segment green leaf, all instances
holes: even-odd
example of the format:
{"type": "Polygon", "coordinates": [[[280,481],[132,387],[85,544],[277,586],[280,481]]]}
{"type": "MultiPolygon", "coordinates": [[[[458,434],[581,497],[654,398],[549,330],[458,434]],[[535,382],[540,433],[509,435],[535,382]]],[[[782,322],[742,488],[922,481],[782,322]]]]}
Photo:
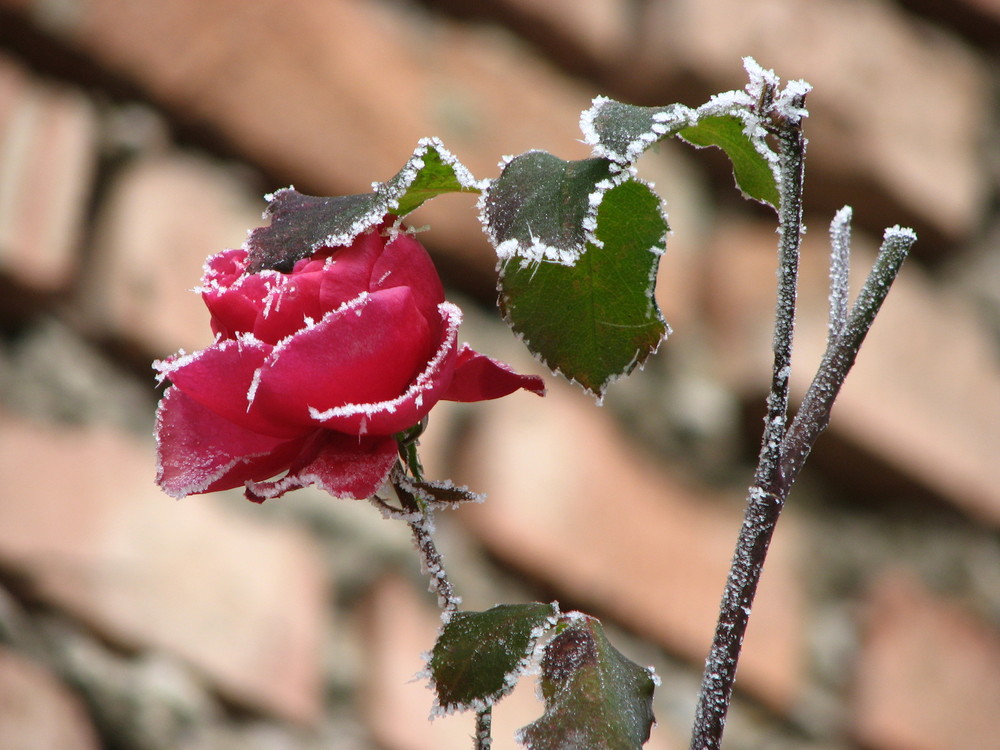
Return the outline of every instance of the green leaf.
{"type": "Polygon", "coordinates": [[[625,657],[607,640],[600,622],[594,618],[576,613],[576,618],[546,646],[541,663],[541,689],[546,708],[541,718],[518,731],[518,740],[530,750],[637,750],[648,740],[653,722],[652,699],[656,680],[650,669],[641,667],[625,657]]]}
{"type": "Polygon", "coordinates": [[[744,195],[777,208],[779,201],[777,183],[771,163],[749,137],[745,134],[743,121],[735,115],[720,115],[700,118],[697,124],[680,130],[677,134],[684,140],[699,147],[716,146],[722,149],[732,162],[736,182],[744,195]]]}
{"type": "Polygon", "coordinates": [[[697,123],[697,112],[681,104],[651,107],[633,105],[598,96],[594,101],[592,107],[581,114],[580,127],[584,134],[584,141],[594,147],[594,155],[606,158],[621,164],[633,164],[651,145],[664,138],[674,135],[681,129],[697,123]]]}
{"type": "Polygon", "coordinates": [[[753,111],[754,101],[744,92],[730,92],[717,96],[696,110],[677,103],[656,107],[644,107],[622,103],[603,97],[596,98],[591,108],[582,113],[580,123],[585,142],[591,145],[595,156],[609,159],[624,166],[632,165],[650,146],[665,138],[676,136],[697,147],[717,146],[726,153],[732,164],[737,185],[745,196],[777,207],[779,199],[774,155],[764,139],[765,130],[753,111]]]}
{"type": "Polygon", "coordinates": [[[431,654],[429,662],[430,675],[440,708],[445,712],[477,709],[489,705],[511,691],[533,652],[537,640],[544,631],[553,625],[559,612],[556,604],[531,603],[516,605],[499,605],[483,612],[461,611],[453,613],[441,632],[431,654]]]}
{"type": "Polygon", "coordinates": [[[483,218],[488,236],[501,258],[517,257],[523,263],[541,261],[571,264],[585,252],[588,239],[588,216],[592,220],[594,209],[589,196],[601,193],[613,185],[612,178],[613,163],[604,158],[579,161],[565,161],[543,151],[529,151],[514,158],[506,164],[500,176],[489,185],[483,205],[483,218]]]}
{"type": "Polygon", "coordinates": [[[290,270],[296,261],[325,246],[349,245],[360,234],[383,222],[388,215],[405,216],[426,201],[442,193],[455,192],[480,193],[481,186],[464,166],[435,138],[420,139],[416,149],[402,169],[387,182],[373,184],[373,192],[346,196],[320,197],[305,195],[290,187],[282,189],[269,196],[265,217],[270,220],[269,225],[252,230],[244,246],[249,255],[248,271],[252,273],[265,269],[290,270]]]}
{"type": "Polygon", "coordinates": [[[627,171],[616,173],[605,158],[568,163],[541,152],[531,152],[513,160],[488,190],[483,210],[489,234],[501,258],[499,303],[505,319],[531,351],[551,369],[563,375],[600,399],[610,383],[642,364],[669,332],[654,299],[655,279],[667,227],[658,196],[644,183],[633,178],[627,171]]]}

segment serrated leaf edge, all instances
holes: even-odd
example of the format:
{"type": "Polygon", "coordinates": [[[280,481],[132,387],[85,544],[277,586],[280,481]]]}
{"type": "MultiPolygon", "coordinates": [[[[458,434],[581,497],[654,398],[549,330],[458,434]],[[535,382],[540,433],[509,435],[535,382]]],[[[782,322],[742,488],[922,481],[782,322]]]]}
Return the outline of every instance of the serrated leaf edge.
{"type": "MultiPolygon", "coordinates": [[[[498,265],[512,258],[518,258],[522,269],[539,262],[549,262],[570,267],[574,266],[586,251],[588,243],[603,248],[603,242],[596,237],[598,211],[605,194],[622,183],[637,178],[635,169],[606,158],[608,163],[610,176],[595,183],[594,188],[588,195],[588,207],[581,221],[584,236],[582,246],[562,247],[548,244],[536,237],[529,231],[532,242],[526,246],[516,238],[501,240],[497,237],[486,213],[491,187],[500,178],[483,180],[484,185],[477,202],[477,208],[481,225],[498,258],[498,265]]],[[[515,159],[536,153],[552,154],[540,149],[531,149],[520,154],[504,156],[499,165],[502,171],[515,159]]],[[[566,160],[558,159],[565,164],[571,163],[566,160]]]]}
{"type": "MultiPolygon", "coordinates": [[[[394,213],[400,202],[419,176],[425,164],[424,157],[433,149],[445,164],[449,166],[462,188],[471,192],[482,192],[486,181],[475,178],[472,174],[444,144],[438,137],[420,138],[412,154],[399,172],[386,182],[372,182],[373,193],[367,194],[354,194],[371,196],[371,207],[352,223],[346,231],[328,235],[310,245],[309,250],[313,252],[322,247],[348,245],[361,234],[382,222],[386,215],[394,213]]],[[[265,195],[266,206],[262,214],[263,219],[270,221],[272,217],[271,206],[284,194],[298,191],[291,185],[265,195]]],[[[250,237],[256,229],[247,231],[247,238],[242,245],[243,249],[249,250],[250,237]]]]}
{"type": "MultiPolygon", "coordinates": [[[[601,382],[596,389],[592,389],[566,373],[561,368],[550,363],[540,352],[536,352],[529,339],[515,327],[508,312],[503,312],[502,318],[519,342],[524,345],[534,359],[555,375],[579,387],[586,393],[595,399],[597,406],[603,406],[603,400],[609,387],[632,372],[637,368],[642,371],[646,362],[655,354],[673,331],[659,310],[655,297],[655,291],[659,261],[652,265],[645,294],[650,309],[655,307],[659,320],[664,325],[664,331],[658,342],[640,361],[638,349],[627,366],[619,373],[611,375],[601,382]]],[[[628,170],[631,179],[647,187],[654,196],[658,198],[662,218],[668,226],[667,214],[663,209],[663,202],[650,183],[635,176],[634,170],[628,170]]],[[[504,299],[503,280],[503,266],[506,259],[499,257],[496,267],[498,296],[504,299]]],[[[665,244],[652,246],[646,249],[659,258],[666,253],[665,244]]],[[[597,232],[596,217],[600,202],[594,208],[594,232],[597,232]]],[[[489,191],[484,191],[480,199],[481,204],[489,191]]],[[[601,195],[601,201],[610,188],[601,195]]],[[[622,180],[617,184],[623,184],[629,180],[622,180]]]]}
{"type": "MultiPolygon", "coordinates": [[[[738,118],[742,123],[744,132],[754,149],[768,164],[776,185],[781,185],[777,154],[768,146],[766,139],[767,132],[762,119],[751,110],[757,99],[751,92],[759,89],[760,83],[748,67],[751,80],[745,90],[733,90],[713,95],[709,101],[695,109],[679,104],[665,105],[652,114],[652,127],[634,138],[622,153],[602,141],[594,123],[603,108],[617,102],[607,97],[600,96],[593,98],[591,107],[581,113],[580,126],[584,142],[591,146],[593,156],[607,159],[624,167],[631,167],[650,146],[667,137],[678,135],[679,131],[697,126],[703,118],[727,116],[738,118]]],[[[794,80],[780,96],[785,99],[809,85],[794,80]]],[[[737,187],[745,198],[761,202],[741,189],[737,182],[737,187]]],[[[697,149],[704,147],[677,136],[697,149]]],[[[804,110],[794,109],[796,116],[804,116],[804,110]]]]}
{"type": "MultiPolygon", "coordinates": [[[[529,632],[528,645],[522,658],[518,660],[514,668],[503,674],[503,687],[496,691],[482,698],[474,699],[468,704],[457,703],[445,706],[439,702],[437,686],[434,680],[431,665],[433,650],[422,652],[421,657],[424,662],[424,667],[413,679],[426,679],[427,686],[435,695],[429,717],[432,722],[436,718],[466,711],[480,711],[490,707],[513,690],[522,675],[530,672],[532,665],[536,663],[547,639],[542,637],[554,628],[563,615],[557,601],[548,603],[552,610],[551,614],[540,624],[529,632]]],[[[443,635],[445,627],[449,624],[454,611],[445,611],[441,613],[442,624],[438,631],[435,643],[443,635]]]]}

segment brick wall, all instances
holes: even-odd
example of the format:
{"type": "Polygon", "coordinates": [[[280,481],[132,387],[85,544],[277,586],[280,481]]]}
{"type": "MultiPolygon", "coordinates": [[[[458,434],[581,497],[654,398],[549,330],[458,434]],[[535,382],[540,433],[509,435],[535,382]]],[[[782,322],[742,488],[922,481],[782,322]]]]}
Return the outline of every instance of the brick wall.
{"type": "MultiPolygon", "coordinates": [[[[648,104],[700,103],[713,92],[743,86],[742,55],[811,84],[802,306],[793,389],[801,395],[824,336],[826,224],[840,204],[853,204],[858,269],[868,262],[884,225],[911,224],[921,237],[871,334],[779,528],[751,625],[726,747],[934,750],[994,748],[1000,725],[1000,162],[997,109],[1000,5],[982,0],[882,2],[875,0],[640,0],[548,1],[259,0],[0,0],[0,747],[7,749],[443,748],[467,746],[472,722],[459,716],[426,723],[431,694],[411,680],[433,640],[437,618],[406,533],[368,507],[302,491],[259,508],[235,494],[171,501],[153,485],[151,359],[209,342],[204,312],[193,288],[206,255],[239,242],[261,220],[262,194],[288,183],[318,195],[357,192],[397,171],[422,135],[437,135],[480,177],[493,176],[500,156],[540,147],[566,158],[584,157],[577,117],[597,93],[648,104]]],[[[440,518],[441,543],[467,607],[551,597],[603,617],[626,654],[661,673],[651,748],[684,748],[699,677],[749,478],[767,377],[775,239],[769,215],[737,200],[724,160],[666,143],[640,165],[667,198],[672,228],[658,293],[675,334],[643,372],[613,388],[603,408],[553,378],[544,405],[522,395],[482,405],[437,409],[424,445],[429,470],[490,494],[487,503],[440,518]]],[[[455,298],[467,300],[464,334],[477,348],[540,372],[492,312],[494,261],[467,196],[445,196],[415,216],[455,298]]],[[[495,748],[513,747],[512,731],[540,713],[529,683],[497,707],[495,748]]]]}

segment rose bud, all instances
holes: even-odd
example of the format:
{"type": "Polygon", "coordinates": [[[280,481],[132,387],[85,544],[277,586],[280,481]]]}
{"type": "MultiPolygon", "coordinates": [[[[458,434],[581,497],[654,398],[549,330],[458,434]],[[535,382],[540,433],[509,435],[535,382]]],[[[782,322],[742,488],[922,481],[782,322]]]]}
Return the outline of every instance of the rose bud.
{"type": "Polygon", "coordinates": [[[215,342],[192,355],[182,352],[154,364],[159,380],[171,381],[156,411],[157,482],[168,495],[178,497],[245,486],[248,499],[259,502],[311,484],[334,496],[361,499],[372,496],[384,482],[398,457],[397,434],[416,426],[440,399],[469,402],[498,398],[522,388],[543,395],[541,378],[522,375],[456,341],[462,311],[444,299],[443,285],[423,245],[389,219],[357,237],[350,246],[325,247],[296,262],[288,274],[271,268],[249,274],[246,250],[226,250],[207,259],[200,292],[210,312],[215,342]]]}

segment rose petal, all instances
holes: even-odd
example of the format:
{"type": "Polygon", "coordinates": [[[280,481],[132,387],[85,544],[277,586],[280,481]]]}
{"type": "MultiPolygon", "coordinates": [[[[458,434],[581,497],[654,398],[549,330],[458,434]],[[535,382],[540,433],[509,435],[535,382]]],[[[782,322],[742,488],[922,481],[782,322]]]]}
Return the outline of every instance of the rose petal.
{"type": "Polygon", "coordinates": [[[307,320],[317,320],[331,308],[322,306],[320,290],[325,275],[320,272],[291,275],[272,270],[265,270],[258,273],[225,280],[227,284],[205,281],[201,289],[202,296],[212,315],[212,329],[224,338],[233,338],[242,333],[250,333],[266,343],[275,344],[303,327],[307,320]]]}
{"type": "MultiPolygon", "coordinates": [[[[322,411],[353,403],[370,404],[393,399],[406,390],[433,352],[428,325],[415,307],[409,289],[397,288],[363,295],[353,302],[327,315],[319,323],[296,334],[275,347],[262,369],[254,405],[275,420],[283,419],[309,429],[318,427],[309,409],[322,411]]],[[[339,429],[338,425],[325,425],[343,432],[359,434],[359,430],[339,429]]]]}
{"type": "Polygon", "coordinates": [[[409,287],[414,295],[416,306],[428,320],[437,319],[437,307],[445,300],[443,287],[432,260],[423,246],[410,234],[403,229],[387,229],[396,235],[386,246],[372,269],[370,290],[374,291],[400,286],[409,287]]]}
{"type": "Polygon", "coordinates": [[[472,350],[468,345],[464,345],[458,355],[453,380],[441,399],[462,402],[472,402],[500,398],[522,388],[540,395],[545,395],[544,381],[538,376],[517,374],[509,365],[472,350]]]}
{"type": "Polygon", "coordinates": [[[237,334],[251,332],[258,315],[258,306],[251,295],[230,291],[238,283],[244,272],[247,253],[241,249],[229,249],[209,257],[205,264],[201,284],[196,291],[200,292],[205,303],[212,315],[211,322],[212,328],[216,335],[225,338],[235,338],[237,334]]]}
{"type": "Polygon", "coordinates": [[[362,291],[374,291],[371,284],[372,270],[382,249],[384,240],[379,234],[380,228],[375,228],[357,237],[351,246],[325,249],[321,252],[321,256],[301,262],[303,271],[325,267],[320,292],[320,302],[326,310],[333,310],[353,299],[362,291]]]}
{"type": "Polygon", "coordinates": [[[457,331],[462,318],[461,310],[451,303],[443,302],[438,307],[442,319],[441,338],[436,350],[424,368],[403,393],[395,398],[377,402],[349,403],[324,410],[315,406],[308,408],[311,418],[322,425],[343,433],[387,435],[394,434],[417,424],[439,400],[451,381],[454,369],[457,346],[457,331]]]}
{"type": "Polygon", "coordinates": [[[155,434],[157,441],[157,484],[170,496],[179,498],[194,494],[227,489],[239,486],[250,480],[263,480],[285,470],[302,449],[303,439],[287,441],[248,431],[220,417],[172,386],[164,394],[157,409],[155,434]]]}
{"type": "Polygon", "coordinates": [[[365,499],[375,494],[385,481],[398,457],[398,446],[392,437],[361,437],[345,435],[329,431],[320,431],[315,437],[312,445],[302,452],[311,458],[292,467],[286,476],[270,482],[248,482],[246,488],[247,499],[257,502],[280,496],[289,491],[313,484],[336,498],[365,499]]]}
{"type": "Polygon", "coordinates": [[[304,429],[281,419],[270,419],[258,409],[252,407],[253,392],[257,386],[258,372],[273,347],[249,336],[242,336],[236,339],[222,340],[201,351],[154,364],[161,377],[167,378],[189,397],[224,418],[250,431],[285,439],[300,435],[304,429]]]}

